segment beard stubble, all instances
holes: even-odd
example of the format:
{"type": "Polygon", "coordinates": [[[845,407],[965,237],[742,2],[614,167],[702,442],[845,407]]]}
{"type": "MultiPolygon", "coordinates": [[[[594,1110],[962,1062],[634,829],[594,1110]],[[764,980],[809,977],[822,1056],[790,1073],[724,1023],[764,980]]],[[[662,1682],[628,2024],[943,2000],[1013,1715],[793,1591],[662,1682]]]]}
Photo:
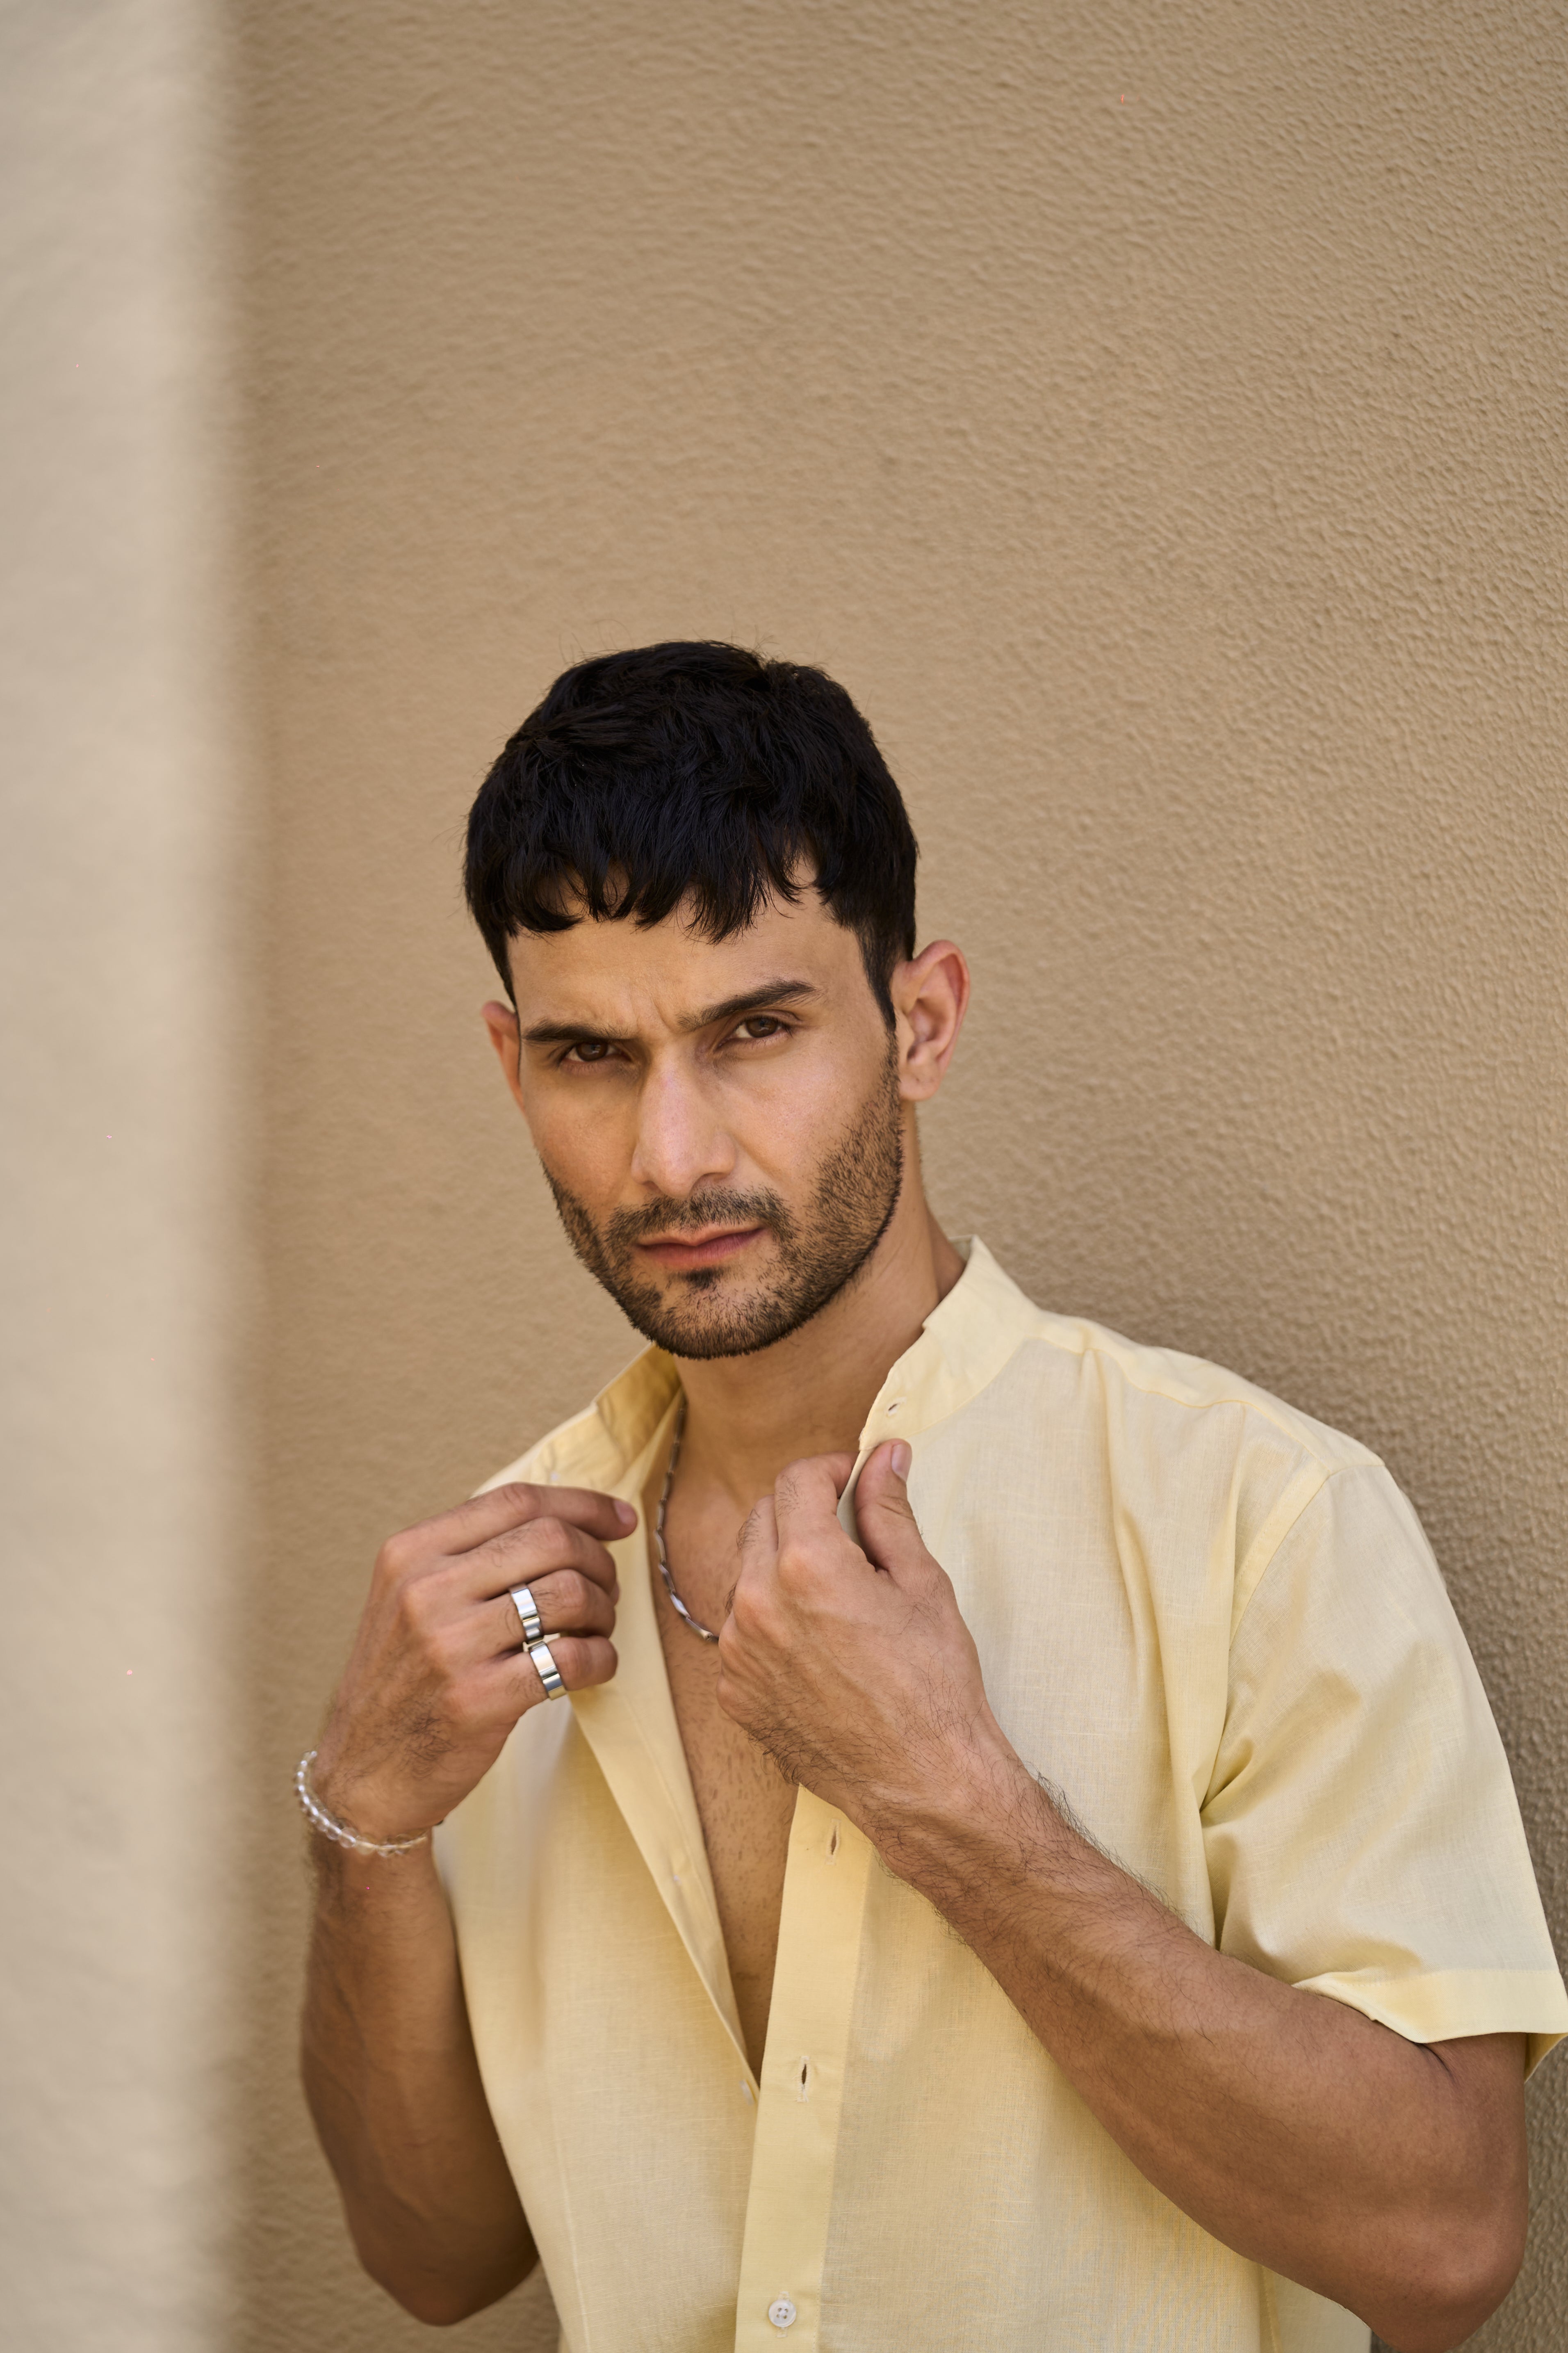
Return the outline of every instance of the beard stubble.
{"type": "Polygon", "coordinates": [[[665,1198],[613,1213],[600,1227],[582,1202],[544,1168],[563,1227],[576,1254],[643,1336],[679,1358],[709,1359],[751,1354],[771,1346],[809,1322],[860,1273],[889,1228],[900,1194],[903,1176],[902,1110],[895,1056],[890,1051],[869,1098],[818,1166],[807,1209],[797,1215],[775,1191],[708,1188],[681,1202],[665,1198]],[[712,1225],[763,1225],[775,1237],[776,1262],[762,1287],[737,1299],[726,1295],[727,1267],[720,1266],[675,1276],[668,1294],[637,1273],[631,1253],[638,1242],[653,1235],[677,1235],[712,1225]]]}

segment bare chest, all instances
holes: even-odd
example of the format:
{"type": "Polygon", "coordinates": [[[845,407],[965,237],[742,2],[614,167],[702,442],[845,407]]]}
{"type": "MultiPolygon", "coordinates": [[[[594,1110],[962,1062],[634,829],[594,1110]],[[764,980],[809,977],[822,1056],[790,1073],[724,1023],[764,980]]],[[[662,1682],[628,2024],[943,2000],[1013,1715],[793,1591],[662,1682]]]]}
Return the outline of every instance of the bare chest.
{"type": "MultiPolygon", "coordinates": [[[[652,1568],[655,1602],[675,1713],[703,1833],[742,2028],[753,2069],[760,2068],[765,2040],[795,1788],[718,1704],[718,1647],[701,1641],[675,1615],[656,1568],[652,1568]]],[[[677,1524],[672,1514],[668,1538],[678,1590],[706,1625],[721,1622],[729,1557],[708,1564],[721,1571],[720,1578],[701,1574],[705,1563],[689,1548],[681,1558],[676,1554],[677,1524]],[[710,1614],[700,1606],[717,1587],[710,1614]]]]}

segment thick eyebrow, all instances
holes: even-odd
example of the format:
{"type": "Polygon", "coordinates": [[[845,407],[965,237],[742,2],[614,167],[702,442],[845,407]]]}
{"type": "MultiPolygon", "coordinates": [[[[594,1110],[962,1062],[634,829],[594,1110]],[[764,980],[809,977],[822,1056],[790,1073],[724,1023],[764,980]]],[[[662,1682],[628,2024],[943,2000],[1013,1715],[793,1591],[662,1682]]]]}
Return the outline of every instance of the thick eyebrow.
{"type": "Polygon", "coordinates": [[[684,1031],[692,1032],[723,1021],[736,1019],[772,1005],[798,1002],[819,994],[814,984],[803,979],[776,979],[764,986],[710,1006],[684,1019],[679,1026],[684,1031]]]}
{"type": "MultiPolygon", "coordinates": [[[[703,1008],[680,1021],[680,1029],[689,1034],[725,1020],[738,1019],[769,1006],[797,1002],[819,995],[816,986],[804,979],[775,979],[759,987],[703,1008]]],[[[633,1041],[627,1038],[605,1032],[584,1023],[543,1022],[532,1025],[521,1033],[524,1042],[542,1045],[584,1043],[625,1045],[633,1041]]]]}

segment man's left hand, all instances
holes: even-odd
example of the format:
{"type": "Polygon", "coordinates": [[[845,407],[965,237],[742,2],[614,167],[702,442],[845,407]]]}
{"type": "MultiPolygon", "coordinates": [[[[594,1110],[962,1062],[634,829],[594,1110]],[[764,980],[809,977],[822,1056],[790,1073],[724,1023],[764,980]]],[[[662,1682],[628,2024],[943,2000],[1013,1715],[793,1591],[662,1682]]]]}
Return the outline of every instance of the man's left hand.
{"type": "Polygon", "coordinates": [[[899,1820],[932,1804],[945,1811],[988,1766],[1016,1760],[987,1704],[977,1652],[948,1577],[921,1537],[906,1493],[909,1447],[895,1441],[879,1446],[865,1464],[854,1498],[860,1543],[848,1536],[836,1514],[854,1462],[844,1453],[805,1459],[788,1467],[741,1531],[741,1571],[720,1638],[720,1703],[792,1778],[841,1810],[887,1852],[897,1845],[899,1820]]]}

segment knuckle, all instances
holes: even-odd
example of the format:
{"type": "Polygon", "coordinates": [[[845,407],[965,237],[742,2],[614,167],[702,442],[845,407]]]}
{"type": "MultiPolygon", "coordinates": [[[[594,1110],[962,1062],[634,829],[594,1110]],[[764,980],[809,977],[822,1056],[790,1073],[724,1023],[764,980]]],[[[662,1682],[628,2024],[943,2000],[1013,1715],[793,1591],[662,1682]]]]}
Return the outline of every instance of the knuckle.
{"type": "Polygon", "coordinates": [[[508,1507],[528,1514],[531,1518],[538,1513],[542,1497],[546,1491],[531,1482],[509,1482],[498,1489],[487,1492],[501,1500],[508,1507]]]}
{"type": "Polygon", "coordinates": [[[405,1638],[418,1639],[422,1636],[425,1620],[425,1605],[416,1584],[409,1579],[399,1582],[394,1599],[394,1617],[395,1624],[405,1638]]]}
{"type": "Polygon", "coordinates": [[[791,1538],[781,1545],[777,1557],[777,1572],[781,1582],[789,1585],[807,1584],[815,1579],[818,1567],[818,1557],[816,1546],[798,1538],[791,1538]]]}
{"type": "Polygon", "coordinates": [[[428,1620],[423,1629],[422,1646],[426,1659],[445,1683],[455,1683],[460,1674],[468,1648],[462,1627],[448,1618],[428,1620]]]}
{"type": "Polygon", "coordinates": [[[406,1576],[398,1586],[395,1601],[396,1618],[405,1633],[423,1650],[435,1649],[448,1615],[444,1606],[444,1591],[440,1581],[434,1574],[406,1576]]]}
{"type": "Polygon", "coordinates": [[[721,1629],[721,1647],[725,1633],[732,1624],[739,1636],[750,1637],[768,1635],[773,1630],[773,1612],[759,1585],[753,1581],[742,1578],[733,1592],[724,1628],[721,1629]]]}
{"type": "Polygon", "coordinates": [[[405,1530],[389,1536],[381,1546],[375,1559],[375,1575],[382,1583],[396,1583],[402,1580],[416,1564],[418,1555],[415,1531],[405,1530]]]}
{"type": "Polygon", "coordinates": [[[574,1572],[563,1570],[552,1573],[534,1588],[536,1602],[547,1624],[562,1629],[581,1613],[580,1581],[574,1572]]]}

